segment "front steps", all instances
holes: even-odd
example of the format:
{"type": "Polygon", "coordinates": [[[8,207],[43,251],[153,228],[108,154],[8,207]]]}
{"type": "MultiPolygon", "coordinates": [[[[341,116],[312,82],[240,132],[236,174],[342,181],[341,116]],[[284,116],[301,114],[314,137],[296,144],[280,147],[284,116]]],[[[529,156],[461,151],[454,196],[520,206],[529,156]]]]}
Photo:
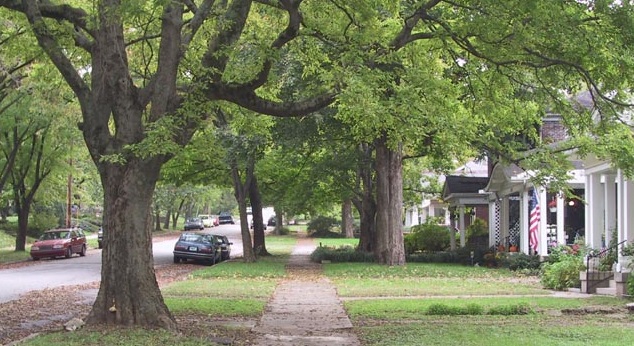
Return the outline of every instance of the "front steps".
{"type": "Polygon", "coordinates": [[[627,294],[627,280],[630,273],[628,272],[613,272],[613,278],[609,279],[600,279],[595,280],[594,278],[602,276],[592,275],[596,273],[588,273],[584,271],[580,273],[581,285],[581,292],[585,293],[621,297],[627,294]]]}

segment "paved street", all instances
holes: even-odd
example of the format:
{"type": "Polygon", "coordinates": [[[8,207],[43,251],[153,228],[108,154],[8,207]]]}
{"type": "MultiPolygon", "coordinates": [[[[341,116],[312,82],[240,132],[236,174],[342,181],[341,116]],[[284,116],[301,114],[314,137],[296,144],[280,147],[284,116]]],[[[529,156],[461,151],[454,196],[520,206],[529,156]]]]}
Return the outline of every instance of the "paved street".
{"type": "MultiPolygon", "coordinates": [[[[68,259],[62,258],[51,260],[46,259],[34,264],[12,269],[0,269],[0,303],[16,299],[22,294],[35,290],[39,290],[67,285],[75,285],[88,283],[101,280],[101,249],[91,249],[85,257],[74,256],[68,259]]],[[[206,231],[216,234],[227,235],[233,243],[232,250],[232,257],[241,256],[242,252],[242,245],[239,225],[223,225],[206,229],[206,231]]],[[[177,238],[159,241],[153,243],[153,249],[155,266],[167,265],[173,262],[173,247],[177,238]]]]}

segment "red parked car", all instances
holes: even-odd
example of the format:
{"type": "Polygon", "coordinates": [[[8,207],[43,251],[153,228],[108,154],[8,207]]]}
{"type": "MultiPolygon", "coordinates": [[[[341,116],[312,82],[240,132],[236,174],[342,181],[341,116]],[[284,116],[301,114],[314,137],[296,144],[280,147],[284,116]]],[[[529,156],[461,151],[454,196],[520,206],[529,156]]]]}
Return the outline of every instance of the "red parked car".
{"type": "Polygon", "coordinates": [[[47,231],[42,234],[39,239],[34,242],[30,251],[30,255],[34,261],[47,257],[52,258],[64,256],[64,257],[69,258],[75,253],[85,257],[87,248],[86,237],[82,229],[77,228],[72,229],[56,229],[47,231]]]}

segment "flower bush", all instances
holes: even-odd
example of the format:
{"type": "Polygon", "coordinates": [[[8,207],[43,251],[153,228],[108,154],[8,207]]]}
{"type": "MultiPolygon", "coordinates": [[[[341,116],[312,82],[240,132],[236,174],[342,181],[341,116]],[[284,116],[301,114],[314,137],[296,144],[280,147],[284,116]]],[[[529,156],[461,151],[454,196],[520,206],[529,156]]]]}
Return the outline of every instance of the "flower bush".
{"type": "Polygon", "coordinates": [[[580,286],[580,280],[579,275],[580,271],[584,270],[585,266],[583,262],[583,258],[579,256],[563,256],[559,262],[551,263],[547,263],[543,264],[541,282],[545,288],[557,290],[563,290],[567,288],[580,286]]]}
{"type": "Polygon", "coordinates": [[[424,224],[413,226],[411,229],[411,233],[407,234],[404,239],[405,247],[406,254],[412,254],[419,251],[443,251],[448,249],[450,244],[450,239],[449,230],[447,227],[430,222],[424,224]]]}
{"type": "Polygon", "coordinates": [[[580,283],[579,272],[585,269],[585,264],[583,260],[584,256],[588,253],[588,249],[578,243],[573,245],[559,245],[552,248],[547,262],[542,265],[541,276],[541,283],[546,288],[558,290],[563,290],[572,287],[580,287],[580,283]]]}
{"type": "Polygon", "coordinates": [[[628,243],[624,245],[621,250],[621,255],[624,256],[634,256],[634,243],[628,243]]]}

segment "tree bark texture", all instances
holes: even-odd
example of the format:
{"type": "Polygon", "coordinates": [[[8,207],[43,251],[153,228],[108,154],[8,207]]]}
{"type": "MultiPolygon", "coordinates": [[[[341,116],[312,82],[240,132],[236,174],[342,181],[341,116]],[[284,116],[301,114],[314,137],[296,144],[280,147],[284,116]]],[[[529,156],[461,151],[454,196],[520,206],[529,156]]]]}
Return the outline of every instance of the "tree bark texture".
{"type": "Polygon", "coordinates": [[[102,280],[98,294],[87,320],[88,324],[138,325],[176,330],[176,322],[164,302],[155,277],[151,238],[152,226],[152,192],[158,177],[158,162],[133,161],[124,166],[110,164],[102,166],[101,173],[104,190],[104,247],[102,251],[102,280]]]}
{"type": "Polygon", "coordinates": [[[283,213],[281,209],[277,206],[274,206],[275,218],[275,228],[274,232],[276,235],[280,235],[283,227],[283,213]]]}
{"type": "Polygon", "coordinates": [[[155,206],[154,215],[155,220],[154,225],[154,231],[158,232],[159,231],[161,230],[161,223],[160,212],[160,208],[157,206],[155,206]]]}
{"type": "Polygon", "coordinates": [[[352,201],[349,199],[345,199],[342,205],[342,232],[346,238],[354,238],[354,221],[352,213],[352,201]]]}
{"type": "Polygon", "coordinates": [[[248,191],[252,212],[253,236],[253,247],[254,251],[257,256],[266,256],[270,255],[266,249],[265,238],[265,227],[263,219],[261,194],[260,193],[256,176],[254,175],[251,180],[248,191]]]}
{"type": "Polygon", "coordinates": [[[374,172],[372,153],[373,149],[367,144],[360,145],[360,151],[365,159],[359,167],[358,172],[361,188],[361,201],[357,203],[355,199],[355,204],[360,214],[360,238],[358,248],[359,251],[368,252],[374,252],[376,245],[376,204],[374,187],[375,187],[373,172],[374,172]]]}
{"type": "MultiPolygon", "coordinates": [[[[253,248],[253,244],[249,228],[246,209],[247,189],[249,182],[243,184],[237,163],[232,163],[231,173],[234,186],[234,193],[238,203],[241,234],[243,245],[243,260],[248,263],[255,262],[256,258],[253,248]]],[[[247,181],[249,176],[247,172],[247,181]]]]}
{"type": "Polygon", "coordinates": [[[29,201],[28,203],[24,202],[19,204],[19,207],[16,203],[16,210],[18,217],[18,230],[16,235],[15,244],[15,251],[26,251],[26,243],[28,224],[28,218],[30,211],[31,204],[29,201]]]}
{"type": "Polygon", "coordinates": [[[375,252],[376,257],[379,263],[390,265],[401,265],[405,264],[405,256],[402,227],[402,207],[403,203],[402,190],[402,147],[400,143],[396,149],[389,149],[385,135],[375,141],[376,147],[377,198],[376,237],[377,242],[375,252]]]}

